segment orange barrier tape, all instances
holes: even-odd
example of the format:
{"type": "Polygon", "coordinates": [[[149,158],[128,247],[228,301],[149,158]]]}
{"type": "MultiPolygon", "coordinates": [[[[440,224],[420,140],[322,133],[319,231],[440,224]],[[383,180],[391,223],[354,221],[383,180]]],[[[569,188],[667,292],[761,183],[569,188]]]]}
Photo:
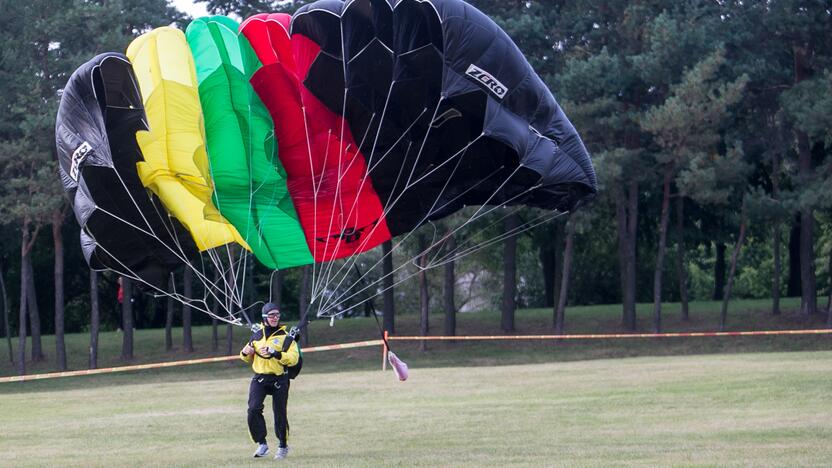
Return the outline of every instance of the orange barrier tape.
{"type": "MultiPolygon", "coordinates": [[[[239,355],[233,355],[231,356],[225,356],[166,362],[94,369],[28,375],[5,377],[0,378],[0,383],[14,382],[55,378],[133,371],[189,365],[231,361],[239,359],[239,355]]],[[[373,340],[303,348],[303,354],[314,352],[383,345],[383,340],[373,340]]]]}
{"type": "Polygon", "coordinates": [[[832,334],[832,329],[810,329],[806,330],[784,330],[762,331],[714,332],[690,332],[668,333],[632,333],[610,334],[583,334],[561,335],[498,335],[462,336],[387,336],[388,341],[447,341],[452,340],[456,341],[469,340],[545,340],[549,339],[560,340],[599,339],[640,338],[664,338],[687,337],[716,337],[739,336],[803,335],[832,334]]]}
{"type": "MultiPolygon", "coordinates": [[[[832,329],[805,329],[800,330],[739,331],[733,332],[702,332],[591,334],[553,335],[492,335],[470,336],[394,336],[385,334],[388,341],[449,341],[478,340],[561,340],[651,338],[706,337],[759,336],[794,335],[811,335],[832,334],[832,329]]],[[[238,355],[197,359],[84,370],[5,377],[0,378],[0,383],[100,374],[162,368],[178,366],[230,361],[239,359],[238,355]]],[[[303,348],[304,353],[374,346],[385,346],[382,339],[303,348]]],[[[386,347],[383,348],[383,357],[386,353],[386,347]]]]}

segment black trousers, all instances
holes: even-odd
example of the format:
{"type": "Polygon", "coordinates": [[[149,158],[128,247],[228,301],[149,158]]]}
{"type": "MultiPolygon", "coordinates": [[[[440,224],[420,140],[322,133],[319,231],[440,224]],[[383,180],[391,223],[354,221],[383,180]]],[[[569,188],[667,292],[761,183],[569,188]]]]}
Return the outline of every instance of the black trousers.
{"type": "Polygon", "coordinates": [[[286,447],[289,428],[287,416],[287,406],[290,381],[286,374],[280,376],[256,374],[250,382],[247,418],[249,431],[252,439],[257,443],[266,443],[267,429],[263,414],[264,406],[264,401],[267,395],[271,395],[275,429],[280,447],[286,447]]]}

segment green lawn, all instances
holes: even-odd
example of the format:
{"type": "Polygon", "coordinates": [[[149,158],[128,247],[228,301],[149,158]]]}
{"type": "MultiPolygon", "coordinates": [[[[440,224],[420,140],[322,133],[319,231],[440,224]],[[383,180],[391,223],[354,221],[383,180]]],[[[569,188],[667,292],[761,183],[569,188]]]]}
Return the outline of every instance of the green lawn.
{"type": "MultiPolygon", "coordinates": [[[[394,349],[407,361],[423,367],[537,363],[636,356],[679,355],[714,353],[832,350],[832,335],[809,336],[646,339],[554,342],[480,342],[430,343],[426,353],[420,352],[416,343],[393,343],[394,349]]],[[[194,327],[195,353],[183,353],[180,348],[181,329],[174,330],[174,350],[165,352],[163,330],[136,330],[134,359],[128,363],[121,359],[121,334],[117,332],[102,333],[100,338],[99,367],[106,367],[219,355],[224,351],[212,352],[210,342],[210,326],[194,327]]],[[[728,330],[751,330],[825,328],[826,316],[804,317],[797,312],[798,299],[788,298],[783,301],[784,313],[776,317],[769,312],[770,300],[748,300],[732,302],[729,314],[728,330]]],[[[620,304],[568,308],[566,318],[566,333],[622,333],[620,304]]],[[[311,345],[327,344],[380,338],[372,317],[337,321],[331,328],[328,321],[313,322],[309,328],[311,345]]],[[[380,363],[380,348],[368,348],[308,355],[308,372],[329,372],[339,370],[362,370],[378,368],[380,363]]],[[[715,331],[718,325],[719,302],[704,301],[691,303],[691,321],[679,321],[679,304],[664,304],[664,331],[715,331]]],[[[499,335],[499,312],[487,312],[458,314],[457,334],[462,335],[499,335]]],[[[544,309],[522,309],[516,313],[516,327],[519,334],[552,334],[552,311],[544,309]]],[[[88,334],[70,334],[66,337],[70,369],[83,369],[87,367],[89,340],[88,334]]],[[[44,362],[27,362],[28,373],[55,372],[53,336],[45,336],[43,343],[47,358],[44,362]]],[[[418,335],[419,326],[416,314],[400,314],[395,318],[399,335],[418,335]]],[[[639,331],[652,331],[652,304],[639,304],[639,331]]],[[[4,341],[0,347],[0,376],[17,374],[8,357],[7,347],[4,341]]],[[[431,335],[442,334],[442,313],[435,310],[431,318],[431,335]]],[[[236,327],[233,348],[236,352],[244,343],[248,331],[236,327]]],[[[225,349],[225,328],[220,328],[220,351],[225,349]]]]}
{"type": "MultiPolygon", "coordinates": [[[[303,375],[293,384],[290,407],[293,465],[306,466],[674,466],[822,466],[832,461],[832,407],[828,403],[832,380],[832,335],[810,336],[592,340],[561,342],[432,342],[423,353],[416,343],[394,343],[394,349],[411,367],[411,379],[404,383],[381,371],[379,347],[306,354],[303,375]]],[[[115,374],[0,384],[0,466],[235,466],[273,463],[248,458],[253,449],[245,428],[246,393],[250,372],[241,361],[115,374]]],[[[101,367],[216,355],[210,348],[210,327],[195,328],[196,353],[187,354],[178,349],[182,330],[176,330],[176,350],[165,352],[163,330],[137,330],[134,361],[120,360],[121,336],[115,332],[101,334],[101,367]]],[[[797,301],[787,300],[783,315],[771,316],[767,301],[739,301],[732,306],[730,330],[823,328],[826,317],[804,317],[795,312],[797,301]]],[[[620,333],[620,306],[570,307],[567,317],[568,333],[620,333]]],[[[374,319],[361,319],[312,323],[311,345],[378,338],[374,319]]],[[[715,331],[720,304],[713,302],[693,303],[691,322],[679,321],[677,304],[666,305],[665,331],[715,331]]],[[[458,335],[500,334],[497,312],[459,315],[458,335]]],[[[516,324],[519,334],[551,333],[551,310],[518,310],[516,324]]],[[[87,334],[67,336],[71,368],[86,367],[87,334]]],[[[418,320],[412,313],[397,316],[397,332],[402,335],[417,334],[418,320]]],[[[640,305],[639,331],[650,331],[650,305],[640,305]]],[[[29,363],[30,372],[52,372],[53,362],[29,363]]],[[[3,343],[0,374],[13,374],[3,343]]],[[[434,314],[432,334],[441,334],[441,314],[434,314]]],[[[234,348],[241,346],[246,332],[236,329],[234,348]]],[[[53,337],[45,337],[44,349],[53,356],[53,337]]]]}
{"type": "MultiPolygon", "coordinates": [[[[832,461],[832,407],[828,402],[832,379],[832,351],[650,357],[495,366],[429,368],[413,365],[410,381],[399,383],[391,373],[374,370],[330,373],[306,373],[293,383],[290,402],[292,466],[823,466],[832,461]]],[[[0,466],[264,466],[274,461],[248,459],[253,449],[244,427],[248,373],[241,367],[214,365],[194,368],[184,374],[175,370],[61,379],[0,385],[0,466]]]]}

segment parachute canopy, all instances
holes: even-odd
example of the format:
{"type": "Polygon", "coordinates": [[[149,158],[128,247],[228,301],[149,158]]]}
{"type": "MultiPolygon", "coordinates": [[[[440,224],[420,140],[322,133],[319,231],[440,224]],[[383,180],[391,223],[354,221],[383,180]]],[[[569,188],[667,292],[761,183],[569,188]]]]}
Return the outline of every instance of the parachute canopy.
{"type": "Polygon", "coordinates": [[[92,268],[132,272],[145,282],[156,285],[166,283],[168,271],[180,265],[196,254],[194,242],[178,221],[168,216],[157,202],[148,195],[137,175],[136,164],[143,160],[135,138],[135,133],[148,128],[136,79],[129,61],[123,54],[106,53],[94,57],[75,71],[64,88],[56,120],[56,141],[61,180],[71,199],[75,215],[81,227],[81,244],[85,257],[92,268]]]}
{"type": "MultiPolygon", "coordinates": [[[[195,265],[207,255],[215,264],[223,247],[234,264],[234,244],[250,250],[263,265],[276,269],[348,259],[468,206],[536,207],[552,213],[567,213],[594,197],[597,187],[595,172],[585,146],[550,91],[509,37],[488,17],[461,0],[321,0],[301,7],[294,15],[262,13],[241,23],[221,15],[194,20],[184,33],[166,26],[142,35],[129,47],[127,56],[106,53],[81,66],[66,85],[55,129],[63,183],[72,196],[88,261],[93,268],[110,268],[156,282],[176,265],[195,265]]],[[[322,292],[333,275],[331,266],[320,266],[313,294],[322,292]]],[[[239,278],[233,264],[215,269],[220,278],[239,278]]],[[[230,304],[241,305],[241,295],[232,291],[230,304]]],[[[224,279],[205,283],[214,290],[224,279]]],[[[481,214],[480,208],[463,225],[481,214]]]]}
{"type": "Polygon", "coordinates": [[[163,27],[143,35],[131,43],[126,54],[131,61],[141,90],[150,131],[140,131],[135,135],[144,158],[136,164],[138,174],[144,185],[160,198],[166,209],[186,226],[200,251],[235,242],[245,245],[245,241],[213,206],[210,169],[205,149],[203,124],[193,60],[183,33],[175,28],[163,27]]]}
{"type": "Polygon", "coordinates": [[[360,135],[361,152],[368,161],[372,186],[385,205],[385,217],[393,235],[404,233],[427,221],[440,218],[466,205],[524,205],[568,212],[594,195],[597,184],[592,164],[583,143],[546,86],[508,36],[488,17],[461,0],[400,0],[393,6],[387,0],[357,0],[346,2],[323,0],[302,7],[291,19],[292,38],[313,62],[305,69],[304,86],[334,112],[344,115],[354,135],[360,135]]]}
{"type": "Polygon", "coordinates": [[[286,186],[286,177],[278,158],[272,119],[249,83],[249,78],[260,65],[248,42],[237,34],[238,23],[225,16],[197,19],[189,25],[186,34],[195,60],[200,99],[203,105],[209,158],[215,191],[214,202],[219,210],[243,235],[258,259],[269,268],[286,268],[311,263],[312,259],[307,246],[286,186]]]}

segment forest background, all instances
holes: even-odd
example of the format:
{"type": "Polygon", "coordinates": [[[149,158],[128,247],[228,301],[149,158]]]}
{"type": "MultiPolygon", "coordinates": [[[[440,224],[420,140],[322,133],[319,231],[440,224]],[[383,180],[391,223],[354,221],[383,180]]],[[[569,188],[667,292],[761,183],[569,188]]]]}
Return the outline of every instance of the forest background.
{"type": "MultiPolygon", "coordinates": [[[[550,307],[554,330],[562,332],[566,305],[620,303],[623,328],[636,330],[636,302],[653,302],[652,330],[662,331],[662,302],[680,302],[683,320],[688,300],[770,297],[772,314],[780,314],[780,297],[799,296],[801,315],[826,314],[832,327],[832,295],[832,275],[832,2],[804,0],[742,1],[551,1],[477,0],[472,2],[505,29],[551,89],[591,151],[601,187],[596,200],[584,209],[400,284],[376,300],[388,330],[395,331],[394,314],[444,312],[446,317],[470,310],[499,310],[502,331],[514,330],[513,314],[517,307],[550,307]]],[[[53,126],[62,88],[73,70],[99,52],[124,51],[132,39],[151,28],[172,24],[184,28],[191,19],[162,0],[33,0],[26,2],[2,0],[0,71],[0,286],[3,306],[1,330],[22,374],[27,347],[33,360],[45,359],[39,336],[56,334],[56,369],[65,369],[64,333],[125,328],[146,328],[210,323],[211,319],[174,303],[126,288],[127,308],[117,303],[115,275],[90,273],[79,247],[79,229],[58,182],[53,126]]],[[[308,291],[309,268],[299,268],[276,275],[251,261],[249,302],[273,294],[295,319],[308,291]]],[[[243,18],[258,12],[296,10],[303,2],[206,0],[208,11],[243,18]]],[[[397,249],[393,264],[407,262],[431,236],[427,231],[397,249]]],[[[523,222],[522,212],[485,233],[493,239],[523,222]]],[[[200,287],[179,272],[180,287],[200,287]]],[[[454,333],[453,320],[445,320],[444,333],[454,333]]],[[[128,360],[132,353],[132,343],[122,351],[128,360]]]]}

